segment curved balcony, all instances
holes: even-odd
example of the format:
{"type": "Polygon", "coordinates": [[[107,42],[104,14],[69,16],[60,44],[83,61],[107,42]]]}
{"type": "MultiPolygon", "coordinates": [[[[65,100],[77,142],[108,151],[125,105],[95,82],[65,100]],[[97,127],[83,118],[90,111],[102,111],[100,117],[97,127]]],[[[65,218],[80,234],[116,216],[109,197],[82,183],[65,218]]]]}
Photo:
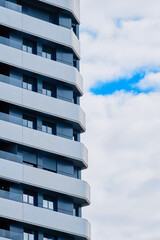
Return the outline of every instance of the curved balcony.
{"type": "MultiPolygon", "coordinates": [[[[0,158],[0,178],[5,179],[16,182],[17,183],[21,183],[38,188],[45,189],[49,191],[57,192],[57,193],[69,196],[75,200],[75,201],[83,206],[90,204],[90,188],[87,182],[84,181],[79,179],[76,179],[56,173],[45,171],[41,169],[30,167],[32,166],[23,165],[19,163],[10,161],[2,158],[0,158]]],[[[22,202],[21,196],[15,195],[17,196],[13,196],[16,201],[20,201],[22,202]]],[[[7,195],[6,198],[8,198],[7,195]]]]}
{"type": "Polygon", "coordinates": [[[90,227],[90,223],[86,220],[84,219],[71,216],[61,213],[56,212],[52,212],[52,211],[40,208],[37,208],[28,204],[25,204],[6,199],[0,198],[0,217],[1,217],[16,221],[29,224],[40,228],[44,228],[52,230],[58,232],[65,233],[78,238],[80,239],[89,240],[91,239],[90,227]]]}
{"type": "Polygon", "coordinates": [[[64,82],[72,85],[76,87],[81,94],[83,93],[83,80],[81,75],[78,70],[74,67],[58,62],[44,58],[40,56],[28,53],[13,47],[8,46],[6,46],[11,44],[8,38],[6,41],[4,38],[4,43],[0,45],[0,50],[1,54],[0,58],[1,62],[7,64],[35,73],[64,82]]]}
{"type": "Polygon", "coordinates": [[[58,136],[52,135],[42,132],[25,127],[12,123],[6,121],[0,120],[0,127],[1,139],[5,140],[26,146],[48,152],[65,157],[65,158],[74,162],[79,166],[82,168],[86,168],[88,165],[88,152],[86,148],[82,143],[73,141],[74,140],[69,140],[58,136]]]}
{"type": "Polygon", "coordinates": [[[60,8],[70,11],[74,16],[79,23],[80,21],[80,13],[79,9],[80,1],[78,0],[57,0],[59,1],[55,0],[38,0],[38,1],[46,3],[60,8]]]}
{"type": "Polygon", "coordinates": [[[30,34],[37,37],[59,44],[63,45],[63,46],[71,48],[74,51],[78,58],[80,58],[80,44],[78,39],[72,30],[46,22],[42,20],[23,14],[19,12],[13,11],[7,8],[1,7],[0,8],[0,21],[2,25],[12,28],[25,33],[30,34]]]}
{"type": "Polygon", "coordinates": [[[30,91],[11,85],[0,82],[0,100],[26,108],[49,115],[64,119],[72,123],[80,126],[82,132],[86,131],[85,130],[85,115],[83,111],[79,105],[76,105],[72,103],[66,102],[62,100],[54,98],[49,97],[35,92],[30,91]],[[8,94],[5,93],[7,92],[8,94]]]}

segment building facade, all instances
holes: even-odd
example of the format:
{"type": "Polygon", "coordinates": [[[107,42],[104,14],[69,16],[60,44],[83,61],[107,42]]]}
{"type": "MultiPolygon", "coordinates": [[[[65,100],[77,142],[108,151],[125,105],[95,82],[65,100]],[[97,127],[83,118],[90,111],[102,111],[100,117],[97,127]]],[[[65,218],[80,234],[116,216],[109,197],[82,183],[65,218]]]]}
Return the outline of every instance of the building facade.
{"type": "Polygon", "coordinates": [[[90,240],[90,225],[88,221],[82,218],[82,207],[90,205],[90,189],[88,184],[81,179],[81,171],[87,168],[88,163],[87,149],[80,141],[80,136],[85,130],[85,115],[80,105],[80,98],[83,93],[83,81],[79,67],[80,55],[79,32],[79,0],[0,0],[0,239],[27,240],[90,240]]]}

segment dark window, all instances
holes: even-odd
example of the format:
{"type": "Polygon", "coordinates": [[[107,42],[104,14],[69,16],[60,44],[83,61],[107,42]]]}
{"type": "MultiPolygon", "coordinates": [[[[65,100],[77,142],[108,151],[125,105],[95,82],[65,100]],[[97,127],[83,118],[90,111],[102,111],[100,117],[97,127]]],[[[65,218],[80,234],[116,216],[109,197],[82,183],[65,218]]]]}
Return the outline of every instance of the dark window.
{"type": "Polygon", "coordinates": [[[77,68],[77,61],[74,57],[73,62],[73,66],[77,68]]]}
{"type": "Polygon", "coordinates": [[[78,141],[78,133],[74,132],[73,133],[73,139],[74,141],[78,141]]]}
{"type": "Polygon", "coordinates": [[[23,126],[30,128],[33,128],[31,129],[35,128],[35,119],[32,117],[28,115],[25,115],[24,113],[23,118],[23,126]]]}
{"type": "Polygon", "coordinates": [[[28,76],[23,76],[23,88],[28,90],[33,91],[34,89],[34,79],[28,76]]]}
{"type": "Polygon", "coordinates": [[[78,96],[74,94],[73,96],[73,100],[74,104],[78,104],[77,97],[78,96]]]}
{"type": "Polygon", "coordinates": [[[76,23],[73,23],[72,21],[72,29],[75,34],[76,34],[76,23]]]}
{"type": "Polygon", "coordinates": [[[50,47],[49,47],[45,45],[43,45],[42,50],[42,57],[49,59],[55,60],[55,50],[50,47]]]}
{"type": "Polygon", "coordinates": [[[43,82],[42,94],[49,96],[56,97],[56,87],[55,86],[50,84],[46,82],[43,82]]]}
{"type": "Polygon", "coordinates": [[[7,191],[9,191],[9,183],[5,181],[0,180],[0,190],[7,191]]]}
{"type": "Polygon", "coordinates": [[[79,210],[78,212],[78,208],[79,207],[75,206],[73,208],[73,216],[79,216],[79,212],[78,214],[79,210]]]}
{"type": "Polygon", "coordinates": [[[42,131],[46,133],[52,134],[56,134],[56,125],[52,123],[46,121],[42,121],[42,131]]]}
{"type": "Polygon", "coordinates": [[[32,41],[27,39],[23,39],[23,51],[30,53],[34,53],[32,54],[36,53],[36,43],[35,43],[32,41]]]}

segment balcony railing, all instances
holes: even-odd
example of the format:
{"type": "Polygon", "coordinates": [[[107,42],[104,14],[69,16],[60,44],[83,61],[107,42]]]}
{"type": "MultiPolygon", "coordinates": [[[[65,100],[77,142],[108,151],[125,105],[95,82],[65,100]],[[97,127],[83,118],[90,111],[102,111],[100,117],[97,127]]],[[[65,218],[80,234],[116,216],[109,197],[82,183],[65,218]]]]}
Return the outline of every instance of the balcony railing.
{"type": "MultiPolygon", "coordinates": [[[[23,7],[20,5],[15,3],[9,2],[5,0],[0,0],[0,6],[13,10],[17,12],[22,13],[27,15],[29,15],[23,12],[23,7]]],[[[35,16],[41,20],[48,22],[52,24],[54,24],[58,25],[60,24],[50,22],[50,21],[45,20],[40,17],[35,16]]],[[[75,34],[78,38],[79,37],[78,34],[79,35],[78,33],[77,35],[75,30],[74,31],[74,26],[72,26],[71,29],[75,34]]],[[[59,25],[62,27],[69,28],[64,26],[65,25],[59,25]]],[[[33,15],[32,17],[34,17],[33,15]]]]}
{"type": "Polygon", "coordinates": [[[0,6],[5,7],[12,10],[22,13],[22,6],[14,3],[3,0],[0,1],[0,6]]]}
{"type": "Polygon", "coordinates": [[[11,77],[1,74],[0,75],[0,82],[2,82],[12,85],[19,87],[23,88],[21,87],[24,87],[22,85],[22,81],[19,80],[15,78],[11,77]]]}
{"type": "Polygon", "coordinates": [[[20,202],[22,202],[22,196],[23,195],[12,192],[1,190],[0,191],[0,198],[3,198],[15,201],[20,202]]]}
{"type": "Polygon", "coordinates": [[[4,230],[5,229],[0,229],[0,238],[4,238],[5,239],[6,237],[6,240],[8,239],[13,240],[22,240],[23,238],[23,234],[18,233],[10,231],[4,230]]]}
{"type": "MultiPolygon", "coordinates": [[[[24,51],[23,50],[23,46],[22,42],[19,42],[15,40],[11,39],[1,36],[0,37],[0,44],[6,45],[7,46],[12,47],[16,49],[24,51]]],[[[56,57],[56,53],[55,55],[51,60],[49,57],[49,61],[50,60],[62,63],[66,65],[72,66],[77,68],[78,67],[74,66],[74,63],[72,63],[63,59],[59,59],[56,57]]],[[[42,56],[42,52],[41,54],[37,54],[36,48],[33,48],[33,52],[30,54],[32,54],[45,58],[42,56]]]]}
{"type": "Polygon", "coordinates": [[[17,117],[12,115],[1,112],[0,113],[0,120],[1,120],[9,122],[23,126],[21,125],[23,125],[23,121],[22,118],[17,117]]]}
{"type": "Polygon", "coordinates": [[[22,163],[23,162],[22,157],[22,156],[11,153],[4,151],[1,150],[0,153],[0,158],[8,160],[15,162],[22,163]]]}

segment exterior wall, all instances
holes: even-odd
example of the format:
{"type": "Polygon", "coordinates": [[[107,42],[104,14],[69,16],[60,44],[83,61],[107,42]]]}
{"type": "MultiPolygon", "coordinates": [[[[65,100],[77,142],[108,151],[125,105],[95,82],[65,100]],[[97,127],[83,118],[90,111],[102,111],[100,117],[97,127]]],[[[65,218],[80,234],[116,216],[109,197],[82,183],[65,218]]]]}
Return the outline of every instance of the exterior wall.
{"type": "Polygon", "coordinates": [[[25,240],[25,234],[31,235],[34,240],[52,239],[57,240],[91,240],[90,223],[82,217],[82,207],[90,205],[90,186],[81,179],[81,171],[88,167],[88,153],[86,148],[80,140],[80,134],[86,130],[85,115],[80,106],[80,98],[83,94],[83,79],[79,70],[80,51],[79,34],[79,0],[40,0],[36,1],[22,0],[0,0],[0,7],[0,131],[0,239],[25,240]]]}

